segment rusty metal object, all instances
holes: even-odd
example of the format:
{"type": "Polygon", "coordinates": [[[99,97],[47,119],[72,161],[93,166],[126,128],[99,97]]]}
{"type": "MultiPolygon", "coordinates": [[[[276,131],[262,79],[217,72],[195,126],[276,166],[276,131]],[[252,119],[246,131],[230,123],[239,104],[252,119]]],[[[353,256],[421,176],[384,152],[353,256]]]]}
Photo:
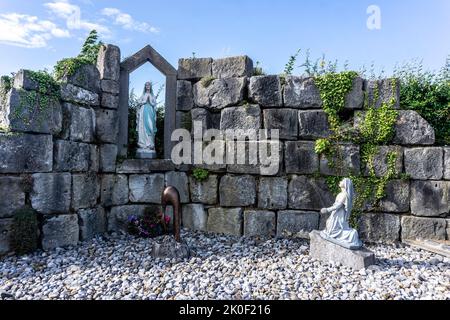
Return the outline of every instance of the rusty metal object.
{"type": "Polygon", "coordinates": [[[165,215],[165,210],[167,205],[172,205],[173,207],[174,219],[173,217],[174,229],[174,236],[176,241],[180,243],[181,241],[180,232],[181,222],[182,210],[180,202],[180,196],[178,190],[172,186],[168,186],[162,193],[161,201],[162,207],[162,220],[164,223],[165,215]]]}

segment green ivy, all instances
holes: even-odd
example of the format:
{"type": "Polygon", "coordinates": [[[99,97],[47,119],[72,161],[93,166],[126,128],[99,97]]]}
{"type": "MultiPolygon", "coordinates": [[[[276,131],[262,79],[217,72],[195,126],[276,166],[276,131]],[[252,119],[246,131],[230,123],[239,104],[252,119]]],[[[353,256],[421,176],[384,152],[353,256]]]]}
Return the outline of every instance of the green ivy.
{"type": "Polygon", "coordinates": [[[192,173],[192,175],[194,178],[196,180],[200,182],[207,180],[209,176],[209,171],[205,169],[199,168],[195,168],[192,173]]]}

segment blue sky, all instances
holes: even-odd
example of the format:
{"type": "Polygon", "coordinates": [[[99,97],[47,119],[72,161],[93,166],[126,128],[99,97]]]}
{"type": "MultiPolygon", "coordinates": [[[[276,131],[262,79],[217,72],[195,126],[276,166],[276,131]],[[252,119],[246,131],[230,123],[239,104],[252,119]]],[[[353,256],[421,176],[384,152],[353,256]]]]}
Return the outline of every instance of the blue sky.
{"type": "MultiPolygon", "coordinates": [[[[51,68],[58,59],[77,55],[84,38],[93,27],[100,31],[103,41],[121,46],[123,57],[129,56],[147,44],[151,45],[176,67],[178,58],[192,56],[193,51],[199,57],[220,57],[247,54],[255,61],[259,61],[266,73],[281,73],[290,55],[296,52],[298,48],[310,49],[312,56],[319,57],[323,52],[329,59],[337,59],[342,63],[348,59],[350,68],[358,70],[362,65],[369,66],[373,60],[378,69],[384,68],[389,74],[396,63],[418,58],[423,59],[426,67],[432,69],[440,68],[450,51],[450,0],[370,0],[348,0],[344,1],[328,0],[308,1],[280,0],[276,1],[260,0],[158,0],[141,1],[129,0],[0,0],[0,74],[8,74],[22,68],[36,69],[51,68]],[[381,11],[381,30],[369,30],[365,24],[369,16],[366,11],[369,5],[377,5],[381,11]]],[[[132,74],[132,86],[140,91],[145,80],[150,79],[159,84],[163,82],[162,77],[148,65],[132,74]]]]}

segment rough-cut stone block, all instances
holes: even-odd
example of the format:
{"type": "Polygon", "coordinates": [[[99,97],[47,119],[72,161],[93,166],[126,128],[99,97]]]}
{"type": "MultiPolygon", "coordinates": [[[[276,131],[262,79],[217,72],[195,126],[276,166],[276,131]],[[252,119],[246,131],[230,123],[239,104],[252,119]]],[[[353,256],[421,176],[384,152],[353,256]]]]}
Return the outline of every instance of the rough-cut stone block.
{"type": "Polygon", "coordinates": [[[121,54],[120,52],[120,48],[116,46],[108,44],[109,45],[103,45],[100,49],[98,55],[97,63],[97,67],[100,73],[100,79],[105,80],[113,80],[118,81],[120,76],[120,58],[121,54]]]}
{"type": "Polygon", "coordinates": [[[105,91],[102,95],[101,100],[101,106],[104,108],[117,110],[119,106],[119,96],[115,94],[105,93],[105,91]]]}
{"type": "Polygon", "coordinates": [[[212,62],[213,62],[212,58],[191,58],[189,59],[179,59],[178,72],[178,79],[183,80],[197,80],[206,77],[212,76],[212,62]]]}
{"type": "Polygon", "coordinates": [[[255,105],[246,105],[248,106],[224,108],[221,113],[220,130],[240,130],[244,131],[251,130],[255,130],[256,135],[261,126],[261,111],[259,106],[255,105]]]}
{"type": "Polygon", "coordinates": [[[361,77],[356,77],[353,81],[352,89],[350,91],[347,95],[345,99],[345,108],[348,109],[354,110],[355,109],[362,109],[364,102],[364,93],[363,89],[364,85],[364,81],[361,77]]]}
{"type": "Polygon", "coordinates": [[[410,206],[410,185],[409,181],[403,180],[392,180],[387,183],[385,193],[386,191],[386,195],[380,202],[380,210],[386,212],[409,212],[410,206]]]}
{"type": "Polygon", "coordinates": [[[401,220],[401,225],[402,229],[401,233],[402,239],[416,240],[417,239],[440,240],[446,240],[446,219],[428,218],[424,218],[409,216],[404,216],[401,220]]]}
{"type": "Polygon", "coordinates": [[[279,211],[277,221],[277,237],[286,237],[309,238],[309,233],[319,227],[319,212],[295,211],[288,210],[286,211],[279,211]]]}
{"type": "Polygon", "coordinates": [[[287,76],[286,79],[286,84],[284,90],[284,106],[293,108],[304,109],[316,109],[322,107],[322,102],[319,91],[315,83],[313,78],[309,77],[287,76]]]}
{"type": "Polygon", "coordinates": [[[159,171],[170,171],[175,170],[175,166],[176,167],[172,161],[167,159],[166,160],[156,159],[131,159],[121,162],[123,163],[118,164],[116,172],[119,173],[124,173],[128,174],[135,173],[147,173],[159,171]]]}
{"type": "Polygon", "coordinates": [[[259,104],[264,107],[281,107],[283,104],[282,97],[282,93],[281,82],[279,76],[273,75],[268,76],[255,76],[250,78],[250,82],[248,87],[249,93],[249,98],[253,101],[259,104]]]}
{"type": "Polygon", "coordinates": [[[207,179],[203,181],[198,181],[191,175],[189,179],[190,183],[190,187],[191,197],[192,202],[196,202],[206,204],[216,204],[218,201],[218,175],[209,175],[207,179]]]}
{"type": "Polygon", "coordinates": [[[27,90],[38,90],[39,88],[39,83],[33,79],[32,80],[31,71],[29,70],[20,69],[14,76],[13,83],[13,88],[27,90]]]}
{"type": "Polygon", "coordinates": [[[406,148],[404,151],[404,155],[405,171],[412,179],[423,180],[440,180],[443,176],[443,149],[439,147],[425,147],[423,148],[406,148]]]}
{"type": "Polygon", "coordinates": [[[60,172],[66,171],[77,172],[85,172],[89,170],[90,166],[90,145],[83,143],[73,142],[62,140],[58,140],[55,142],[54,155],[54,170],[60,172]]]}
{"type": "Polygon", "coordinates": [[[100,110],[96,110],[96,136],[99,141],[103,143],[110,143],[114,144],[117,142],[119,131],[119,120],[118,116],[117,111],[105,109],[100,110]]]}
{"type": "Polygon", "coordinates": [[[53,144],[51,135],[41,135],[19,134],[10,135],[0,133],[0,173],[19,173],[42,172],[48,172],[52,171],[53,161],[53,144]]]}
{"type": "Polygon", "coordinates": [[[286,141],[285,146],[285,167],[286,173],[311,174],[318,172],[319,166],[319,157],[315,151],[315,142],[297,141],[286,141]]]}
{"type": "Polygon", "coordinates": [[[71,173],[38,173],[32,175],[33,183],[32,193],[30,194],[32,207],[39,212],[45,214],[59,214],[68,213],[70,209],[71,195],[71,173]]]}
{"type": "Polygon", "coordinates": [[[330,191],[324,178],[318,178],[303,176],[299,176],[293,175],[288,186],[288,207],[292,209],[313,210],[318,210],[329,207],[334,203],[334,197],[331,191],[330,191]]]}
{"type": "Polygon", "coordinates": [[[300,110],[298,113],[299,129],[298,133],[300,139],[313,140],[328,137],[331,133],[328,122],[328,118],[325,112],[321,110],[308,110],[304,111],[300,110]]]}
{"type": "Polygon", "coordinates": [[[0,118],[4,119],[0,124],[9,130],[15,132],[25,132],[51,134],[57,134],[61,131],[62,123],[62,111],[60,102],[57,98],[45,97],[45,104],[43,101],[45,96],[39,96],[39,99],[37,93],[13,88],[6,96],[6,101],[0,109],[0,118]]]}
{"type": "Polygon", "coordinates": [[[203,130],[203,134],[207,129],[213,129],[211,128],[220,129],[220,114],[213,114],[206,109],[202,108],[194,108],[191,112],[191,122],[190,126],[193,133],[201,129],[203,130]],[[201,122],[201,126],[197,123],[201,122]]]}
{"type": "Polygon", "coordinates": [[[98,178],[96,174],[91,173],[89,174],[78,174],[72,175],[72,209],[76,211],[77,210],[82,209],[91,208],[95,206],[100,195],[100,186],[98,178]]]}
{"type": "Polygon", "coordinates": [[[103,175],[101,179],[101,202],[104,207],[117,206],[127,204],[129,200],[129,188],[128,179],[126,175],[120,175],[122,174],[114,175],[103,175]]]}
{"type": "Polygon", "coordinates": [[[81,88],[98,93],[100,92],[100,73],[95,65],[88,64],[84,64],[79,67],[71,76],[62,78],[60,82],[70,83],[81,88]]]}
{"type": "Polygon", "coordinates": [[[350,174],[356,174],[356,175],[360,173],[360,159],[359,146],[351,145],[347,144],[345,145],[340,145],[337,152],[340,152],[333,159],[334,164],[341,163],[341,165],[333,168],[328,165],[328,158],[323,154],[320,158],[320,173],[327,175],[335,175],[344,176],[350,174]]]}
{"type": "Polygon", "coordinates": [[[100,145],[100,149],[99,168],[101,172],[115,172],[116,168],[116,161],[118,152],[118,148],[117,145],[113,144],[102,144],[104,145],[100,145]]]}
{"type": "Polygon", "coordinates": [[[79,239],[79,233],[78,216],[74,214],[70,215],[62,215],[50,218],[44,222],[42,229],[42,246],[43,250],[48,251],[59,247],[72,246],[77,246],[79,239]]]}
{"type": "Polygon", "coordinates": [[[359,228],[359,235],[362,240],[373,243],[390,243],[395,242],[400,240],[400,215],[377,213],[364,213],[360,218],[358,222],[359,228]]]}
{"type": "Polygon", "coordinates": [[[207,212],[202,204],[187,204],[182,206],[182,219],[183,227],[191,230],[195,230],[206,231],[207,229],[207,212]]]}
{"type": "Polygon", "coordinates": [[[231,208],[227,209],[223,208],[209,208],[208,212],[207,231],[212,233],[225,234],[237,236],[242,236],[242,227],[243,213],[241,208],[231,208]]]}
{"type": "Polygon", "coordinates": [[[450,211],[450,182],[446,181],[411,181],[411,210],[412,214],[418,216],[433,217],[446,216],[450,211]]]}
{"type": "Polygon", "coordinates": [[[121,206],[112,207],[108,215],[108,232],[117,231],[127,232],[128,228],[128,222],[130,217],[133,216],[138,217],[138,218],[143,216],[146,208],[154,210],[158,210],[161,206],[153,205],[127,205],[121,206]]]}
{"type": "Polygon", "coordinates": [[[397,79],[385,79],[381,80],[365,80],[364,86],[367,96],[369,106],[373,106],[379,108],[383,104],[387,104],[391,107],[393,99],[394,103],[393,108],[399,109],[400,95],[400,86],[397,79]]]}
{"type": "Polygon", "coordinates": [[[229,57],[221,59],[217,59],[213,61],[212,66],[212,76],[216,78],[221,78],[244,77],[251,77],[253,73],[253,61],[247,56],[238,56],[234,57],[229,57]]]}
{"type": "Polygon", "coordinates": [[[95,127],[95,113],[93,109],[81,107],[70,103],[64,103],[63,106],[63,127],[62,136],[73,141],[80,142],[85,142],[89,143],[94,141],[95,127]]]}
{"type": "Polygon", "coordinates": [[[130,199],[131,202],[140,203],[153,203],[157,204],[161,203],[161,195],[164,189],[164,174],[154,174],[150,175],[130,175],[129,179],[130,199]]]}
{"type": "Polygon", "coordinates": [[[12,251],[10,240],[11,239],[13,224],[13,219],[0,219],[0,257],[12,251]]]}
{"type": "Polygon", "coordinates": [[[15,210],[19,209],[25,205],[25,201],[24,182],[21,178],[17,177],[0,176],[0,218],[8,218],[13,216],[15,210]]]}
{"type": "Polygon", "coordinates": [[[279,138],[284,139],[296,139],[298,134],[298,129],[297,110],[291,109],[265,109],[264,112],[264,128],[269,130],[274,129],[279,129],[279,138]]]}
{"type": "Polygon", "coordinates": [[[189,184],[187,175],[183,172],[167,172],[165,175],[165,180],[166,186],[171,186],[175,187],[178,191],[180,195],[180,199],[181,203],[188,203],[189,201],[189,184]]]}
{"type": "Polygon", "coordinates": [[[195,106],[204,107],[213,110],[219,110],[231,106],[236,105],[243,101],[244,97],[244,91],[246,84],[246,78],[230,78],[226,79],[220,79],[212,80],[209,84],[202,81],[197,82],[193,88],[195,106]]]}
{"type": "Polygon", "coordinates": [[[399,116],[395,126],[395,135],[393,139],[393,143],[397,144],[406,145],[431,145],[435,143],[435,132],[432,126],[423,118],[415,111],[411,110],[399,110],[399,116]]]}
{"type": "Polygon", "coordinates": [[[68,83],[69,84],[62,84],[60,92],[62,100],[69,102],[77,103],[86,105],[95,106],[99,106],[100,102],[98,93],[96,93],[68,83]]]}
{"type": "Polygon", "coordinates": [[[310,235],[310,256],[315,259],[319,260],[326,263],[332,262],[341,264],[347,267],[357,270],[363,269],[375,264],[375,257],[374,253],[364,248],[357,250],[351,250],[338,245],[322,238],[319,231],[313,231],[310,235]]]}
{"type": "Polygon", "coordinates": [[[98,172],[99,170],[99,149],[97,145],[91,144],[89,145],[90,149],[90,160],[89,171],[94,172],[98,172]]]}
{"type": "MultiPolygon", "coordinates": [[[[399,146],[378,146],[375,154],[374,154],[372,163],[374,172],[377,177],[382,177],[386,175],[388,170],[388,154],[396,154],[395,166],[395,170],[397,174],[403,173],[403,148],[399,146]]],[[[365,167],[365,174],[369,176],[369,167],[365,167]]]]}
{"type": "Polygon", "coordinates": [[[101,80],[101,89],[104,93],[105,92],[113,94],[119,94],[120,92],[120,85],[118,81],[110,80],[101,80]]]}
{"type": "Polygon", "coordinates": [[[450,147],[446,147],[445,149],[444,147],[444,179],[449,180],[450,180],[450,147]]]}
{"type": "Polygon", "coordinates": [[[287,189],[288,183],[287,178],[281,177],[261,177],[259,182],[258,205],[259,208],[268,209],[285,209],[287,206],[287,189]]]}
{"type": "Polygon", "coordinates": [[[254,177],[248,175],[238,176],[230,175],[226,175],[221,178],[220,183],[219,189],[220,197],[220,205],[225,207],[242,206],[249,206],[255,204],[256,194],[256,182],[254,177]]]}
{"type": "Polygon", "coordinates": [[[78,213],[80,233],[80,241],[86,241],[91,239],[98,235],[104,234],[106,231],[106,224],[107,224],[105,211],[101,206],[96,208],[79,210],[78,213]]]}
{"type": "Polygon", "coordinates": [[[177,80],[177,110],[184,111],[188,111],[192,109],[194,103],[193,98],[193,94],[192,83],[188,81],[181,80],[177,80]]]}
{"type": "Polygon", "coordinates": [[[276,217],[275,212],[267,211],[250,210],[244,212],[244,236],[251,237],[271,237],[275,236],[276,222],[276,217]]]}

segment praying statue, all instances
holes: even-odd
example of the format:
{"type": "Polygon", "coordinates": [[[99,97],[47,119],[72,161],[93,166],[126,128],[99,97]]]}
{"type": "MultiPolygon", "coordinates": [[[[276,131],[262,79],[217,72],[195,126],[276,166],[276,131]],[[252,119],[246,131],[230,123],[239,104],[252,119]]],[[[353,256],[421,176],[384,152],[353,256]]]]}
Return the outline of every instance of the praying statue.
{"type": "Polygon", "coordinates": [[[155,138],[157,130],[156,123],[156,107],[157,103],[153,91],[151,82],[146,82],[143,93],[139,100],[139,108],[137,114],[138,147],[137,154],[137,158],[148,158],[152,159],[156,158],[155,143],[155,138]]]}
{"type": "Polygon", "coordinates": [[[337,244],[349,249],[358,249],[362,247],[362,243],[359,238],[357,230],[350,227],[349,220],[352,209],[354,193],[352,180],[345,178],[339,184],[341,191],[337,196],[335,202],[332,207],[321,209],[322,214],[331,213],[326,223],[326,228],[320,233],[323,238],[337,244]]]}

